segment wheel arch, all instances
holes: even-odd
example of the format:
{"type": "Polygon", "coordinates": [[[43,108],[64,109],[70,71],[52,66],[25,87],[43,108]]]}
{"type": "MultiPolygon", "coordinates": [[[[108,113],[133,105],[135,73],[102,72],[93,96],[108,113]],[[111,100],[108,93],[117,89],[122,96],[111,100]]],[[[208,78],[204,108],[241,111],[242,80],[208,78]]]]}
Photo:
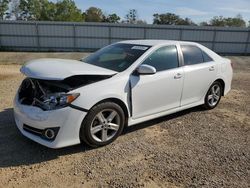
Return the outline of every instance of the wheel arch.
{"type": "Polygon", "coordinates": [[[101,103],[107,102],[111,102],[115,103],[121,107],[124,112],[125,118],[125,125],[127,125],[128,121],[129,116],[130,118],[130,114],[127,106],[121,99],[112,97],[111,98],[107,98],[100,101],[94,104],[91,108],[92,108],[97,105],[101,103]]]}
{"type": "Polygon", "coordinates": [[[219,82],[221,84],[222,88],[222,96],[224,96],[225,87],[225,83],[223,79],[221,78],[216,79],[214,82],[219,82]]]}

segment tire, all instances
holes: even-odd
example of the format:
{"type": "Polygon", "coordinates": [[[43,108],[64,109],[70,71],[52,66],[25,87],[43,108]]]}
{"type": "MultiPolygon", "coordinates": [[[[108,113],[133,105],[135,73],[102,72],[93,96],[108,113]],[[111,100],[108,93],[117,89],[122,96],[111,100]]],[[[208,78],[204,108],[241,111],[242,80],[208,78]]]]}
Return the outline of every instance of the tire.
{"type": "Polygon", "coordinates": [[[88,145],[92,147],[98,147],[110,144],[112,142],[120,135],[123,130],[125,122],[125,117],[123,109],[117,104],[112,102],[105,102],[103,103],[97,104],[97,105],[90,109],[90,110],[85,118],[82,123],[80,131],[80,139],[88,145]]]}
{"type": "Polygon", "coordinates": [[[205,97],[204,104],[205,109],[209,109],[207,110],[213,109],[219,104],[222,94],[222,84],[221,86],[220,82],[215,81],[210,87],[205,97]]]}

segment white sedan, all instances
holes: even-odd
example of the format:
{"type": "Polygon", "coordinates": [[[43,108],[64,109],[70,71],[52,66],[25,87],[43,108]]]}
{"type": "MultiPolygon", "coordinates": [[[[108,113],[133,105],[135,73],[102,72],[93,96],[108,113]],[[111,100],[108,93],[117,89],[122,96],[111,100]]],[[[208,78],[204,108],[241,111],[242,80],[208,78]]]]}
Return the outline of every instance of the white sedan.
{"type": "Polygon", "coordinates": [[[51,148],[59,148],[84,142],[93,147],[103,146],[112,142],[119,136],[125,127],[163,116],[196,106],[202,105],[207,109],[212,109],[217,106],[222,96],[226,95],[231,90],[232,72],[231,61],[218,55],[202,45],[191,42],[156,40],[135,40],[119,42],[105,47],[81,60],[43,59],[34,60],[27,63],[21,68],[21,72],[27,76],[22,83],[14,99],[14,115],[17,126],[23,135],[41,144],[51,148]]]}

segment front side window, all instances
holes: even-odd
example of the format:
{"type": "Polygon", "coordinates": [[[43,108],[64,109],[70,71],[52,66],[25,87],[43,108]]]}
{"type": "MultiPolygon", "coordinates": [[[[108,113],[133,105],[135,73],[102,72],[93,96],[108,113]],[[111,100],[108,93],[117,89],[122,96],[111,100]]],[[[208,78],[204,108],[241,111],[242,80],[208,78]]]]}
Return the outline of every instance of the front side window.
{"type": "Polygon", "coordinates": [[[97,66],[108,69],[113,70],[118,72],[122,72],[123,71],[133,64],[138,58],[148,50],[151,46],[140,45],[132,44],[118,43],[106,47],[99,50],[96,53],[92,54],[84,59],[82,59],[83,62],[97,66]]]}
{"type": "Polygon", "coordinates": [[[177,68],[179,65],[178,56],[176,46],[172,45],[170,46],[168,46],[162,47],[158,49],[149,56],[143,63],[144,64],[150,65],[154,67],[155,67],[156,71],[162,71],[170,69],[177,68]]]}

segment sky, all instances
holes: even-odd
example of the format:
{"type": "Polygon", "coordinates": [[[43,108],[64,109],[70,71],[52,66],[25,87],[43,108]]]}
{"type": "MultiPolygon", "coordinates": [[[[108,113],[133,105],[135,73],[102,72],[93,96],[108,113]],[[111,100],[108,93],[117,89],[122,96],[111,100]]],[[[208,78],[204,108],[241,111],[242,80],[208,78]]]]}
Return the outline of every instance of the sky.
{"type": "Polygon", "coordinates": [[[250,0],[75,0],[75,2],[80,9],[84,11],[92,6],[97,7],[102,9],[104,13],[109,14],[115,13],[119,15],[123,20],[129,9],[136,9],[138,13],[140,19],[147,21],[147,23],[152,23],[154,13],[163,13],[170,12],[179,15],[184,18],[186,17],[191,18],[194,22],[199,23],[203,21],[208,21],[214,16],[233,17],[240,13],[247,22],[250,20],[250,0]]]}

